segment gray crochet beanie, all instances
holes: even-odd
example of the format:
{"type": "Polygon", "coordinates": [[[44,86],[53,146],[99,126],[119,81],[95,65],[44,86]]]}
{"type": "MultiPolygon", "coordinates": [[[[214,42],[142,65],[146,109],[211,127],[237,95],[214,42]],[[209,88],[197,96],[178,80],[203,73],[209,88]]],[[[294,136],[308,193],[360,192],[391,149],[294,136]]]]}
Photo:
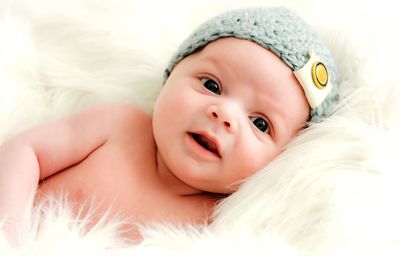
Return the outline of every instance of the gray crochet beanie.
{"type": "Polygon", "coordinates": [[[165,71],[165,80],[167,79],[175,66],[182,59],[211,42],[224,37],[234,37],[249,40],[254,42],[265,48],[270,50],[284,61],[295,73],[307,65],[310,59],[310,52],[314,53],[318,56],[319,64],[322,64],[325,72],[323,77],[327,82],[329,73],[330,92],[322,98],[321,103],[311,109],[311,122],[319,122],[332,113],[332,108],[339,99],[337,84],[337,77],[335,65],[329,50],[318,36],[302,18],[285,8],[278,7],[276,8],[253,8],[241,9],[227,12],[215,17],[199,26],[182,44],[171,60],[165,71]]]}

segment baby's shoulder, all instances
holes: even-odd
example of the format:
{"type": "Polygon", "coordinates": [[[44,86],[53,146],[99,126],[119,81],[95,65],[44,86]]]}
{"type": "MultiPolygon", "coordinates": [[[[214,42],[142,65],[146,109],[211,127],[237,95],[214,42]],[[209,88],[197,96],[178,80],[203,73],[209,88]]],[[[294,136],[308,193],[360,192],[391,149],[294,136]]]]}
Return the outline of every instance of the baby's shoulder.
{"type": "Polygon", "coordinates": [[[120,134],[129,133],[132,137],[135,133],[142,134],[152,130],[151,127],[152,123],[150,115],[134,104],[121,102],[112,102],[108,103],[105,103],[98,106],[99,110],[98,112],[105,116],[104,122],[108,122],[108,125],[112,126],[111,132],[120,134]]]}
{"type": "Polygon", "coordinates": [[[137,122],[141,122],[145,120],[151,120],[151,116],[140,108],[134,104],[130,103],[120,102],[110,102],[104,103],[92,107],[93,114],[100,115],[105,119],[106,119],[110,122],[118,123],[137,122]]]}
{"type": "Polygon", "coordinates": [[[136,105],[132,103],[112,101],[113,102],[107,102],[96,105],[93,107],[96,108],[100,109],[103,111],[117,113],[122,113],[131,112],[129,113],[135,112],[144,114],[148,115],[140,108],[136,105]]]}

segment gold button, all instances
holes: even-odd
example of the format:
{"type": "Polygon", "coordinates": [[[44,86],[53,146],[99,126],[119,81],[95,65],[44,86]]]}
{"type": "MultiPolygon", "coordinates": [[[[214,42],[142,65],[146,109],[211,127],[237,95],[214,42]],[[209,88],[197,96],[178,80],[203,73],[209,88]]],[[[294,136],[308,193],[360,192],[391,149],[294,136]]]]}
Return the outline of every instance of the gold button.
{"type": "Polygon", "coordinates": [[[314,83],[316,87],[320,89],[324,89],[326,86],[328,82],[328,74],[326,66],[321,62],[315,62],[312,67],[312,78],[314,83]]]}

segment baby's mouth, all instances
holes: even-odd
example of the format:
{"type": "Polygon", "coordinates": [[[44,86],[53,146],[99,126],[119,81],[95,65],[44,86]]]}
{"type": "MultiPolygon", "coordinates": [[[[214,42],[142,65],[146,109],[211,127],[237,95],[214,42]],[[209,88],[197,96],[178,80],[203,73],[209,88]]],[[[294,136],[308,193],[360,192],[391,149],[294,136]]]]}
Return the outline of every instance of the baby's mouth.
{"type": "Polygon", "coordinates": [[[221,158],[221,156],[219,152],[218,145],[214,141],[213,139],[208,137],[205,135],[194,133],[190,133],[190,134],[195,141],[201,146],[215,155],[220,158],[221,158]]]}

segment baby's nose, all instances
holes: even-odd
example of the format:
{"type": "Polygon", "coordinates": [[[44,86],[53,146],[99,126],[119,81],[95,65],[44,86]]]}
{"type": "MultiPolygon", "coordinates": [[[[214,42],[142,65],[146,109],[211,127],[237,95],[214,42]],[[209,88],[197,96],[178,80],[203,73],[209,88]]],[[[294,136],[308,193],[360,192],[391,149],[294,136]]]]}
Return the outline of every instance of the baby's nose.
{"type": "Polygon", "coordinates": [[[233,132],[234,131],[236,127],[236,123],[235,119],[234,110],[228,106],[215,105],[211,105],[208,109],[208,116],[212,119],[218,122],[223,125],[224,129],[229,132],[233,132]]]}

